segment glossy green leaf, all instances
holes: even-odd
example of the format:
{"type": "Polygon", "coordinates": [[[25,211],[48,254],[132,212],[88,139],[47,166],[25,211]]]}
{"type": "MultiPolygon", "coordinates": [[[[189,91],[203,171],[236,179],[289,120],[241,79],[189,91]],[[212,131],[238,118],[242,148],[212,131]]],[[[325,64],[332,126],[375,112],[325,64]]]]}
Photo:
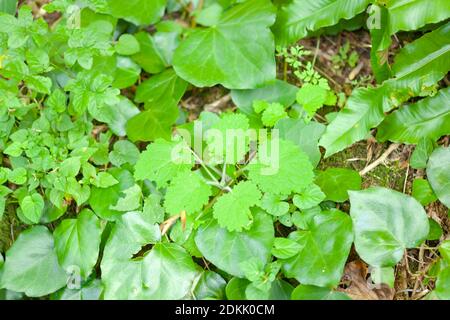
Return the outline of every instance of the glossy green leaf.
{"type": "Polygon", "coordinates": [[[143,266],[142,270],[143,284],[147,287],[146,294],[147,299],[162,300],[166,300],[170,299],[174,300],[181,299],[189,294],[195,278],[200,274],[197,266],[192,260],[191,256],[183,248],[176,244],[172,243],[159,243],[154,246],[150,252],[146,255],[142,261],[143,266]]]}
{"type": "Polygon", "coordinates": [[[105,288],[104,295],[104,299],[144,299],[150,297],[153,293],[154,288],[149,288],[144,284],[143,261],[142,257],[138,258],[132,257],[139,252],[144,245],[158,243],[161,236],[159,226],[153,223],[147,215],[137,212],[130,212],[121,216],[112,230],[105,247],[101,264],[102,277],[102,281],[105,288]]]}
{"type": "Polygon", "coordinates": [[[369,0],[294,0],[281,7],[276,23],[273,29],[276,36],[277,42],[281,45],[285,46],[295,42],[298,40],[307,36],[309,32],[316,31],[321,28],[335,25],[342,19],[348,19],[352,18],[366,9],[370,2],[369,0]]]}
{"type": "Polygon", "coordinates": [[[200,251],[204,256],[209,261],[219,268],[232,275],[239,277],[243,277],[244,273],[239,263],[254,258],[258,258],[264,265],[269,259],[274,237],[274,231],[272,222],[269,216],[263,213],[254,214],[254,221],[250,229],[239,232],[230,232],[226,229],[221,227],[213,220],[207,224],[200,227],[195,237],[195,241],[200,251]]]}
{"type": "Polygon", "coordinates": [[[424,179],[420,179],[418,178],[419,179],[414,179],[412,189],[412,196],[417,200],[424,206],[425,206],[437,200],[437,198],[432,189],[428,181],[424,179]]]}
{"type": "Polygon", "coordinates": [[[269,0],[249,0],[232,8],[223,15],[217,25],[212,27],[193,31],[180,45],[175,52],[173,64],[177,74],[182,78],[198,87],[212,86],[219,84],[231,89],[252,89],[266,82],[275,78],[275,60],[273,54],[275,50],[273,38],[269,28],[275,21],[275,9],[269,0]]]}
{"type": "Polygon", "coordinates": [[[346,214],[338,210],[333,210],[320,213],[314,216],[313,222],[308,230],[302,231],[296,231],[290,234],[289,238],[297,242],[301,247],[300,252],[295,256],[283,262],[282,270],[287,277],[296,279],[303,284],[330,287],[336,286],[340,281],[353,239],[352,223],[350,217],[346,214]]]}
{"type": "Polygon", "coordinates": [[[341,292],[334,291],[329,289],[329,288],[310,285],[298,285],[294,290],[291,295],[292,300],[351,300],[347,295],[341,292]]]}
{"type": "Polygon", "coordinates": [[[384,267],[394,266],[403,256],[405,249],[415,247],[421,244],[427,237],[429,230],[429,225],[427,216],[425,211],[418,201],[413,198],[393,190],[379,187],[374,187],[361,191],[349,191],[351,208],[350,212],[353,222],[355,233],[355,246],[359,255],[370,265],[384,267]]]}
{"type": "Polygon", "coordinates": [[[360,190],[361,188],[362,181],[361,177],[358,172],[350,169],[340,168],[329,168],[324,171],[318,172],[315,182],[321,189],[326,195],[326,200],[330,200],[336,202],[343,202],[349,199],[348,191],[353,190],[360,190]]]}
{"type": "Polygon", "coordinates": [[[389,140],[395,142],[417,144],[422,138],[428,138],[432,140],[436,140],[442,136],[450,134],[450,106],[447,101],[450,101],[450,89],[446,88],[439,91],[437,95],[420,101],[414,104],[402,107],[385,118],[378,128],[377,137],[378,141],[384,141],[389,140]]]}
{"type": "Polygon", "coordinates": [[[76,219],[64,219],[54,231],[55,250],[60,264],[68,272],[76,266],[80,271],[80,275],[85,279],[88,277],[97,261],[100,247],[101,236],[102,228],[99,219],[89,210],[83,210],[76,219]]]}
{"type": "Polygon", "coordinates": [[[57,257],[54,251],[54,241],[52,235],[45,226],[36,226],[22,232],[12,246],[6,253],[5,263],[3,269],[3,275],[1,279],[1,287],[18,292],[23,292],[30,297],[40,297],[51,293],[65,286],[68,276],[58,264],[57,257]]]}
{"type": "Polygon", "coordinates": [[[431,155],[427,165],[427,170],[426,170],[428,179],[436,195],[442,203],[448,207],[450,207],[450,148],[440,147],[434,151],[431,155]]]}
{"type": "Polygon", "coordinates": [[[115,17],[124,19],[137,25],[147,25],[152,24],[156,22],[162,17],[164,13],[167,0],[132,0],[125,2],[118,0],[106,0],[108,11],[115,17]]]}

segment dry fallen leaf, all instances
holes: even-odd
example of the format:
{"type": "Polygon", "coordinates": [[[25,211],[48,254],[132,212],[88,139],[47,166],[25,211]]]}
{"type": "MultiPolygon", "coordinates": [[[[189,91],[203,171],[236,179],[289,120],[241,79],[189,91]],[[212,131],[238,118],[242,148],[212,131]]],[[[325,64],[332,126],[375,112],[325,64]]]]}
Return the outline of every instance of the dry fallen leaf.
{"type": "Polygon", "coordinates": [[[346,265],[343,278],[344,282],[348,285],[346,289],[337,289],[346,294],[354,300],[392,300],[395,292],[394,289],[385,284],[376,285],[367,280],[368,269],[366,264],[361,261],[352,261],[346,265]]]}

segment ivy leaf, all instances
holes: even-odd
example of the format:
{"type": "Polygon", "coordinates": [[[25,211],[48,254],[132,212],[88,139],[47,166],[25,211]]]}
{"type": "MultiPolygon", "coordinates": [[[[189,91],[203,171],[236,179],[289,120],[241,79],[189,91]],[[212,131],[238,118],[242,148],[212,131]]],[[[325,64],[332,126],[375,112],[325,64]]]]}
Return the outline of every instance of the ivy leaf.
{"type": "Polygon", "coordinates": [[[25,217],[33,223],[38,223],[43,213],[44,207],[44,201],[42,197],[39,193],[35,193],[30,196],[25,196],[20,203],[20,207],[25,217]]]}
{"type": "Polygon", "coordinates": [[[230,231],[240,231],[243,229],[248,229],[252,222],[253,218],[250,208],[253,206],[258,205],[262,195],[255,184],[249,181],[239,183],[233,188],[231,192],[221,196],[214,205],[213,210],[213,214],[221,227],[225,227],[230,231]]]}
{"type": "Polygon", "coordinates": [[[174,101],[178,103],[184,94],[187,88],[187,82],[177,76],[173,69],[169,69],[159,74],[153,76],[149,79],[143,82],[137,87],[135,99],[136,102],[145,102],[147,107],[149,107],[160,104],[164,104],[168,101],[174,101]]]}
{"type": "Polygon", "coordinates": [[[309,32],[318,30],[321,28],[336,25],[342,19],[348,19],[352,18],[366,9],[370,2],[369,0],[294,0],[286,5],[282,6],[278,14],[277,21],[273,29],[278,43],[284,47],[294,42],[307,36],[309,32]]]}
{"type": "Polygon", "coordinates": [[[188,214],[193,214],[201,210],[204,205],[208,203],[209,198],[212,193],[211,188],[200,175],[194,172],[186,171],[180,173],[173,179],[168,187],[166,192],[164,206],[167,212],[173,215],[180,214],[183,210],[188,214]]]}
{"type": "Polygon", "coordinates": [[[179,173],[184,171],[188,171],[192,168],[193,164],[192,156],[187,146],[182,142],[171,142],[159,139],[150,144],[144,152],[142,152],[136,164],[134,175],[137,181],[148,179],[155,182],[160,187],[166,186],[168,181],[169,181],[179,173]]]}
{"type": "Polygon", "coordinates": [[[436,284],[435,292],[438,297],[443,300],[449,300],[450,298],[450,267],[447,267],[440,272],[437,279],[436,284]]]}
{"type": "Polygon", "coordinates": [[[403,107],[388,115],[378,128],[377,135],[377,140],[383,142],[387,140],[395,142],[417,144],[422,138],[428,138],[432,140],[436,140],[445,135],[450,134],[450,105],[446,102],[450,101],[450,88],[446,88],[439,91],[436,96],[424,99],[414,104],[403,107]]]}
{"type": "Polygon", "coordinates": [[[12,246],[6,253],[6,257],[1,280],[1,287],[17,292],[23,292],[30,297],[41,297],[56,291],[66,285],[67,276],[63,269],[59,266],[56,255],[54,251],[54,241],[52,235],[45,226],[36,226],[22,232],[12,246]]]}
{"type": "Polygon", "coordinates": [[[200,227],[195,237],[195,242],[203,255],[216,266],[222,270],[232,275],[239,277],[243,277],[244,273],[240,266],[240,262],[255,258],[259,259],[263,264],[267,263],[269,259],[274,237],[273,223],[270,217],[261,212],[254,215],[254,220],[252,225],[249,230],[245,230],[241,232],[231,232],[224,228],[221,228],[215,220],[212,220],[208,223],[200,227]]]}
{"type": "Polygon", "coordinates": [[[428,162],[426,171],[428,179],[436,195],[443,204],[450,208],[450,148],[440,147],[433,151],[428,162]]]}
{"type": "Polygon", "coordinates": [[[275,125],[275,129],[278,129],[280,138],[285,140],[289,140],[298,145],[300,149],[306,153],[311,163],[316,167],[321,159],[321,153],[318,144],[320,138],[324,132],[326,127],[322,124],[314,121],[307,123],[302,119],[296,119],[286,118],[281,120],[275,125]]]}
{"type": "Polygon", "coordinates": [[[432,189],[428,181],[424,179],[414,179],[412,189],[412,196],[417,200],[424,206],[425,206],[437,200],[437,198],[432,189]]]}
{"type": "Polygon", "coordinates": [[[310,285],[306,285],[300,284],[302,285],[297,286],[292,293],[291,299],[294,300],[351,300],[347,295],[341,292],[335,291],[325,287],[321,287],[310,285]]]}
{"type": "Polygon", "coordinates": [[[118,136],[124,136],[127,134],[126,130],[126,126],[128,121],[135,116],[139,114],[139,109],[128,99],[120,95],[120,100],[117,104],[110,106],[106,106],[108,109],[107,113],[109,114],[108,125],[112,132],[118,136]]]}
{"type": "Polygon", "coordinates": [[[362,191],[349,191],[351,207],[350,213],[353,221],[355,233],[355,246],[358,253],[364,261],[373,266],[386,267],[394,266],[403,256],[405,249],[415,247],[421,244],[427,237],[429,230],[428,218],[422,206],[413,198],[396,191],[379,187],[372,187],[362,191]]]}
{"type": "Polygon", "coordinates": [[[86,209],[81,212],[76,219],[64,219],[54,231],[55,249],[60,264],[65,270],[69,271],[74,266],[78,267],[80,271],[80,275],[85,279],[89,276],[97,260],[100,248],[101,235],[102,231],[100,221],[91,211],[86,209]]]}
{"type": "Polygon", "coordinates": [[[144,200],[143,213],[143,214],[147,216],[147,220],[151,223],[159,223],[163,222],[165,213],[164,208],[160,205],[161,198],[159,195],[155,194],[151,194],[144,200]]]}
{"type": "Polygon", "coordinates": [[[201,275],[199,281],[195,287],[194,294],[195,298],[199,300],[211,299],[215,299],[219,300],[225,298],[225,288],[227,284],[225,280],[218,274],[214,272],[210,271],[204,271],[201,275]]]}
{"type": "Polygon", "coordinates": [[[142,271],[144,284],[148,287],[147,299],[169,300],[168,299],[178,300],[189,294],[195,279],[200,273],[197,265],[192,261],[192,257],[180,245],[173,243],[158,243],[152,249],[144,258],[142,271]]]}
{"type": "Polygon", "coordinates": [[[120,140],[115,143],[113,149],[109,155],[109,159],[112,164],[118,167],[122,165],[127,163],[133,165],[136,163],[140,155],[139,150],[136,145],[127,140],[120,140]]]}
{"type": "Polygon", "coordinates": [[[236,6],[224,13],[218,23],[214,27],[193,31],[180,45],[175,52],[173,63],[175,71],[182,78],[198,87],[212,86],[219,84],[231,89],[251,89],[275,78],[275,61],[273,53],[275,49],[272,35],[268,27],[274,23],[275,17],[275,9],[271,2],[266,0],[250,0],[236,6]]]}
{"type": "Polygon", "coordinates": [[[159,138],[170,139],[172,131],[172,127],[175,123],[178,117],[179,112],[176,103],[172,100],[168,100],[167,103],[153,106],[148,110],[142,112],[136,115],[127,122],[126,129],[127,134],[130,140],[135,141],[153,141],[159,138]]]}
{"type": "Polygon", "coordinates": [[[297,207],[302,210],[309,209],[318,205],[326,198],[326,196],[322,191],[316,184],[312,184],[312,185],[306,188],[299,194],[294,195],[293,200],[294,205],[297,207]]]}
{"type": "Polygon", "coordinates": [[[255,159],[248,165],[249,175],[249,179],[256,183],[263,192],[269,192],[275,194],[290,194],[293,192],[300,192],[312,183],[314,177],[313,168],[306,154],[299,149],[294,143],[280,139],[273,142],[270,140],[263,142],[259,147],[259,153],[263,150],[270,150],[269,154],[263,155],[255,159]],[[278,150],[272,150],[272,144],[276,145],[279,141],[279,160],[276,154],[278,150]]]}
{"type": "Polygon", "coordinates": [[[410,162],[411,167],[415,169],[422,169],[426,168],[429,156],[430,156],[434,149],[435,145],[434,141],[431,140],[427,138],[424,138],[419,141],[414,150],[413,154],[411,155],[410,162]]]}
{"type": "Polygon", "coordinates": [[[157,74],[163,71],[169,66],[168,62],[164,58],[163,54],[160,50],[153,37],[147,32],[142,31],[135,34],[135,37],[139,43],[141,50],[137,53],[131,56],[132,59],[147,72],[151,74],[157,74]]]}
{"type": "Polygon", "coordinates": [[[162,17],[164,13],[167,0],[154,0],[150,1],[146,0],[130,0],[125,3],[120,0],[106,0],[107,7],[109,11],[114,17],[121,18],[130,22],[136,25],[148,25],[156,23],[162,17]]]}
{"type": "Polygon", "coordinates": [[[309,230],[301,231],[296,231],[290,234],[288,238],[297,242],[302,247],[298,255],[284,261],[282,269],[284,273],[287,277],[293,277],[303,284],[314,285],[324,287],[332,287],[337,285],[341,278],[344,268],[353,240],[353,232],[351,219],[348,215],[338,210],[334,210],[320,213],[314,216],[313,222],[310,226],[309,230]]]}
{"type": "Polygon", "coordinates": [[[348,190],[360,190],[362,183],[362,179],[358,172],[354,170],[342,168],[329,168],[324,171],[319,172],[316,178],[315,183],[319,186],[326,196],[325,200],[330,200],[336,202],[344,202],[349,199],[348,190]]]}
{"type": "Polygon", "coordinates": [[[122,211],[132,211],[137,209],[140,207],[142,195],[141,189],[138,184],[134,184],[133,186],[122,191],[123,197],[120,197],[115,205],[111,205],[110,208],[111,210],[122,211]]]}
{"type": "Polygon", "coordinates": [[[92,187],[89,203],[94,213],[103,219],[110,221],[115,220],[124,213],[110,208],[117,204],[121,196],[122,192],[134,186],[135,184],[132,174],[127,170],[118,168],[114,168],[107,171],[109,172],[118,183],[106,188],[92,187]]]}
{"type": "Polygon", "coordinates": [[[148,216],[138,212],[130,212],[121,216],[116,222],[106,243],[101,264],[102,280],[105,288],[104,295],[104,299],[144,299],[150,296],[149,290],[155,290],[147,288],[144,284],[143,265],[143,259],[132,259],[134,255],[138,253],[142,247],[148,244],[154,244],[160,241],[161,235],[160,230],[158,225],[153,223],[148,216]]]}

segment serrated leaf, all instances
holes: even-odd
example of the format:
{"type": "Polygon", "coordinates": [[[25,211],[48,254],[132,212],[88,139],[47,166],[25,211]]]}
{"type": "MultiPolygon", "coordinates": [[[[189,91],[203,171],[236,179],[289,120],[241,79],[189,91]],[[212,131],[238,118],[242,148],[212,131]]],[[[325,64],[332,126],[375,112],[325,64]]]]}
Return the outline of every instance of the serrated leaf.
{"type": "Polygon", "coordinates": [[[183,211],[188,214],[193,214],[201,210],[204,205],[208,203],[208,200],[212,193],[211,187],[207,185],[204,179],[198,173],[187,171],[178,174],[171,182],[167,189],[165,197],[164,206],[168,213],[174,215],[179,214],[183,211]]]}
{"type": "Polygon", "coordinates": [[[308,114],[309,117],[312,117],[318,109],[320,109],[325,103],[327,99],[328,95],[328,90],[319,85],[315,85],[307,83],[302,86],[297,93],[296,100],[303,108],[308,114]]]}
{"type": "Polygon", "coordinates": [[[261,119],[263,124],[268,127],[272,127],[280,120],[287,117],[287,114],[283,105],[279,103],[272,103],[263,111],[261,119]]]}
{"type": "Polygon", "coordinates": [[[101,234],[102,230],[99,219],[89,210],[83,210],[76,219],[64,219],[54,231],[55,249],[60,265],[68,271],[75,266],[80,269],[80,275],[85,279],[89,276],[97,260],[100,248],[101,234]]]}
{"type": "Polygon", "coordinates": [[[450,148],[446,147],[441,147],[434,150],[429,159],[426,170],[428,179],[436,195],[443,204],[450,208],[450,148]]]}
{"type": "Polygon", "coordinates": [[[284,261],[282,269],[286,276],[296,279],[303,284],[330,287],[336,286],[340,281],[344,268],[353,240],[353,232],[351,219],[348,215],[338,210],[333,210],[320,213],[314,216],[313,222],[308,230],[294,232],[289,235],[289,239],[296,241],[301,247],[300,252],[295,256],[284,261]]]}
{"type": "Polygon", "coordinates": [[[56,255],[54,251],[54,241],[52,235],[45,226],[36,226],[22,232],[12,246],[6,253],[6,257],[1,280],[1,287],[18,292],[23,292],[30,297],[41,297],[56,291],[66,285],[67,276],[63,269],[59,266],[56,255]]]}
{"type": "Polygon", "coordinates": [[[180,77],[199,87],[211,86],[219,84],[231,89],[251,89],[275,78],[274,40],[269,28],[275,20],[275,9],[271,2],[266,0],[249,0],[232,8],[223,14],[219,22],[214,27],[193,31],[180,45],[175,52],[173,61],[174,69],[180,77]]]}
{"type": "Polygon", "coordinates": [[[394,266],[403,256],[405,249],[415,247],[421,244],[427,237],[429,230],[429,225],[427,216],[422,206],[413,198],[396,191],[379,187],[372,187],[362,191],[349,191],[351,208],[350,213],[353,221],[355,233],[355,246],[358,253],[364,261],[373,266],[385,267],[394,266]]]}
{"type": "Polygon", "coordinates": [[[256,183],[263,192],[269,192],[275,194],[282,194],[286,195],[295,192],[300,192],[306,187],[312,183],[314,177],[313,168],[306,154],[303,152],[292,142],[280,139],[275,141],[264,141],[259,147],[259,153],[263,150],[271,150],[268,154],[255,159],[248,165],[249,175],[249,179],[256,183]],[[279,150],[273,149],[273,144],[277,144],[279,142],[279,150]]]}
{"type": "Polygon", "coordinates": [[[286,196],[275,195],[270,193],[265,193],[262,198],[261,201],[260,207],[266,211],[270,214],[274,216],[281,216],[285,214],[289,211],[289,203],[288,203],[282,200],[286,200],[286,196]]]}
{"type": "Polygon", "coordinates": [[[192,157],[188,147],[181,142],[171,142],[159,139],[150,144],[144,152],[142,152],[135,166],[135,175],[136,180],[141,180],[148,179],[155,182],[160,187],[166,186],[168,182],[180,172],[189,171],[193,165],[192,157]]]}
{"type": "Polygon", "coordinates": [[[230,231],[240,231],[243,229],[247,229],[251,226],[253,218],[250,208],[258,204],[262,195],[254,183],[247,181],[238,183],[230,192],[221,196],[213,206],[213,213],[214,217],[218,222],[221,227],[225,227],[230,231]]]}
{"type": "Polygon", "coordinates": [[[263,213],[254,214],[254,220],[250,229],[239,232],[229,232],[226,228],[221,228],[215,220],[212,220],[208,223],[200,227],[195,237],[195,241],[202,255],[220,269],[234,276],[243,277],[244,273],[240,266],[240,262],[255,258],[259,259],[263,264],[267,263],[269,259],[274,237],[273,223],[270,217],[263,213]]]}

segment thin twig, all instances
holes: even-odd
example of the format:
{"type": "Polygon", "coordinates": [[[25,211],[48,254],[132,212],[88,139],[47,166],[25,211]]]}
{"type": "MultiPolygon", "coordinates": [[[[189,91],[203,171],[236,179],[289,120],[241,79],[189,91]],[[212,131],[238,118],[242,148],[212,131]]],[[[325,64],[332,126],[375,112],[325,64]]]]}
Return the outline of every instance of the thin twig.
{"type": "Polygon", "coordinates": [[[384,162],[391,153],[397,149],[400,145],[401,144],[394,143],[396,144],[391,144],[387,150],[376,160],[359,172],[360,175],[363,176],[374,169],[379,165],[384,162]]]}

